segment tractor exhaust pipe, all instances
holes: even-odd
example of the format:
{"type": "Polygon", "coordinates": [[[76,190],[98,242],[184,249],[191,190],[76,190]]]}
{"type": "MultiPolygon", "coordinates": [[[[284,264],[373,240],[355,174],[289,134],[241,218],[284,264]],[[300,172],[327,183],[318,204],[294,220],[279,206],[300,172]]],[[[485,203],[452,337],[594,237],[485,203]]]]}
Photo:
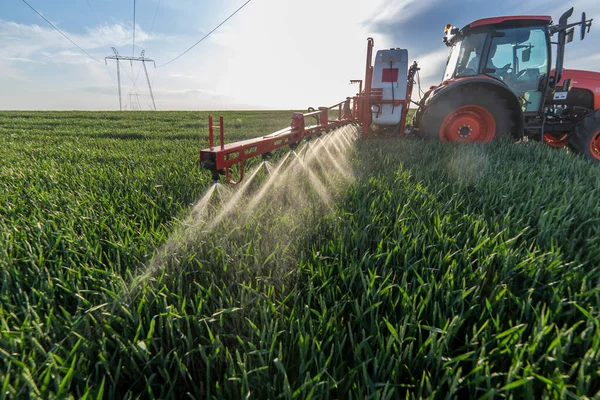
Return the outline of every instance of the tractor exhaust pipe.
{"type": "MultiPolygon", "coordinates": [[[[566,47],[567,29],[560,29],[558,33],[558,46],[557,53],[556,70],[556,74],[554,82],[554,87],[556,87],[562,78],[563,70],[565,47],[566,47]]],[[[563,27],[567,26],[568,20],[572,15],[574,11],[574,8],[571,8],[562,15],[559,20],[559,26],[563,27]]]]}

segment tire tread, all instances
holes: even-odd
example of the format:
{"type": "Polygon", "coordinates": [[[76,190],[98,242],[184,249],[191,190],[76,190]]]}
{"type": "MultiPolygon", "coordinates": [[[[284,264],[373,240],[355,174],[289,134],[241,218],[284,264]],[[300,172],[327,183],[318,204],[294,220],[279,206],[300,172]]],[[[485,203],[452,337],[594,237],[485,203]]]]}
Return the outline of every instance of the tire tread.
{"type": "Polygon", "coordinates": [[[575,127],[573,133],[569,136],[568,143],[570,148],[575,152],[594,162],[600,162],[600,161],[592,156],[589,147],[589,142],[592,138],[600,129],[600,110],[596,110],[588,115],[580,122],[575,127]]]}
{"type": "Polygon", "coordinates": [[[475,105],[483,107],[490,111],[494,117],[497,128],[493,140],[500,137],[509,137],[514,134],[514,130],[516,126],[513,113],[508,106],[506,99],[500,97],[490,90],[482,88],[465,88],[454,94],[445,94],[445,98],[441,98],[423,113],[421,125],[421,133],[424,137],[434,139],[439,137],[439,129],[445,117],[451,112],[457,108],[466,105],[475,105]]]}

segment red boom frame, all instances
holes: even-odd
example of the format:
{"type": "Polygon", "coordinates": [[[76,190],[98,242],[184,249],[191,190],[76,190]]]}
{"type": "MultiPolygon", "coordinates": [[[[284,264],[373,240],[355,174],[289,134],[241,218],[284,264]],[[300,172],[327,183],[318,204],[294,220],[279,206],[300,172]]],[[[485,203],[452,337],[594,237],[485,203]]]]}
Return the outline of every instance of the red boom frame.
{"type": "Polygon", "coordinates": [[[321,135],[332,130],[356,121],[351,112],[351,97],[330,107],[319,107],[319,110],[307,113],[294,113],[290,126],[279,131],[260,137],[228,144],[224,144],[224,131],[223,116],[220,117],[219,132],[219,147],[214,147],[214,131],[213,118],[209,115],[209,148],[200,151],[200,159],[205,167],[213,172],[213,178],[218,181],[218,175],[224,174],[229,183],[236,184],[243,180],[245,160],[261,155],[266,155],[280,148],[287,146],[295,148],[303,139],[321,135]],[[232,180],[230,176],[230,168],[236,164],[240,165],[240,177],[237,182],[232,180]],[[306,126],[305,118],[318,116],[318,125],[306,126]],[[338,108],[338,120],[329,120],[329,111],[338,108]]]}
{"type": "Polygon", "coordinates": [[[296,147],[303,139],[321,135],[350,123],[359,123],[362,127],[363,137],[368,134],[372,120],[371,106],[375,104],[394,104],[398,106],[403,105],[398,135],[403,137],[407,113],[410,103],[414,76],[418,69],[416,62],[411,66],[408,73],[408,82],[405,100],[383,100],[381,91],[372,91],[372,83],[373,67],[372,63],[374,40],[368,37],[365,82],[365,89],[362,91],[362,81],[354,80],[350,83],[360,83],[359,93],[353,97],[347,97],[346,100],[329,107],[319,107],[319,110],[307,113],[294,113],[289,127],[262,137],[228,144],[224,144],[224,121],[222,115],[219,120],[219,147],[214,147],[214,131],[213,118],[209,115],[209,148],[200,151],[200,159],[203,166],[211,171],[215,182],[219,180],[219,175],[225,175],[228,182],[236,185],[243,179],[246,160],[261,155],[265,158],[271,152],[285,146],[296,147]],[[240,168],[240,176],[238,181],[231,180],[230,168],[237,164],[240,168]],[[318,125],[306,126],[306,117],[317,117],[318,125]],[[338,108],[338,119],[334,120],[329,120],[329,111],[338,108]]]}

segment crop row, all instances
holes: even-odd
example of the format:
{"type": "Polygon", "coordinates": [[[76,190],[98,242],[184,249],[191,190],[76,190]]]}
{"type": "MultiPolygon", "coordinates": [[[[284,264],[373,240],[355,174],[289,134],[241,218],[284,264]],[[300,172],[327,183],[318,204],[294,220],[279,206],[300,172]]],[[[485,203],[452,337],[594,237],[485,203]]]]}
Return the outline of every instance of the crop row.
{"type": "MultiPolygon", "coordinates": [[[[209,177],[193,161],[202,140],[169,135],[199,135],[198,114],[27,114],[0,115],[0,134],[10,139],[1,154],[0,269],[1,391],[9,397],[137,398],[591,397],[600,395],[600,209],[595,204],[600,188],[599,166],[538,144],[449,145],[413,140],[386,143],[342,140],[339,132],[325,143],[315,142],[288,157],[279,171],[277,160],[261,169],[243,190],[220,185],[207,193],[209,177]]],[[[275,129],[251,114],[231,115],[244,121],[242,129],[256,136],[263,128],[271,131],[286,124],[290,113],[274,114],[275,129]]]]}

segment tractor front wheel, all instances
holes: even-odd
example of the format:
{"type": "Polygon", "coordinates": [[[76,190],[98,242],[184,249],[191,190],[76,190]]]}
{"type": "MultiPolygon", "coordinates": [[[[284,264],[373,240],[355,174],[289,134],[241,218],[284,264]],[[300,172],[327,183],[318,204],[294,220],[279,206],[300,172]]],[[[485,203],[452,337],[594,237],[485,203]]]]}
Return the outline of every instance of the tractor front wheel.
{"type": "Polygon", "coordinates": [[[486,143],[497,137],[503,137],[510,136],[515,126],[514,116],[507,105],[506,100],[493,91],[482,89],[468,89],[446,94],[444,98],[440,98],[429,107],[423,115],[422,120],[423,132],[425,137],[434,138],[439,137],[440,141],[453,142],[475,142],[486,143]]]}
{"type": "Polygon", "coordinates": [[[553,148],[563,148],[568,145],[567,144],[568,140],[568,135],[564,133],[560,133],[556,134],[552,133],[544,133],[544,142],[549,146],[553,148]]]}
{"type": "Polygon", "coordinates": [[[598,110],[584,118],[575,128],[575,132],[569,138],[569,143],[571,148],[593,162],[600,163],[600,110],[598,110]]]}

